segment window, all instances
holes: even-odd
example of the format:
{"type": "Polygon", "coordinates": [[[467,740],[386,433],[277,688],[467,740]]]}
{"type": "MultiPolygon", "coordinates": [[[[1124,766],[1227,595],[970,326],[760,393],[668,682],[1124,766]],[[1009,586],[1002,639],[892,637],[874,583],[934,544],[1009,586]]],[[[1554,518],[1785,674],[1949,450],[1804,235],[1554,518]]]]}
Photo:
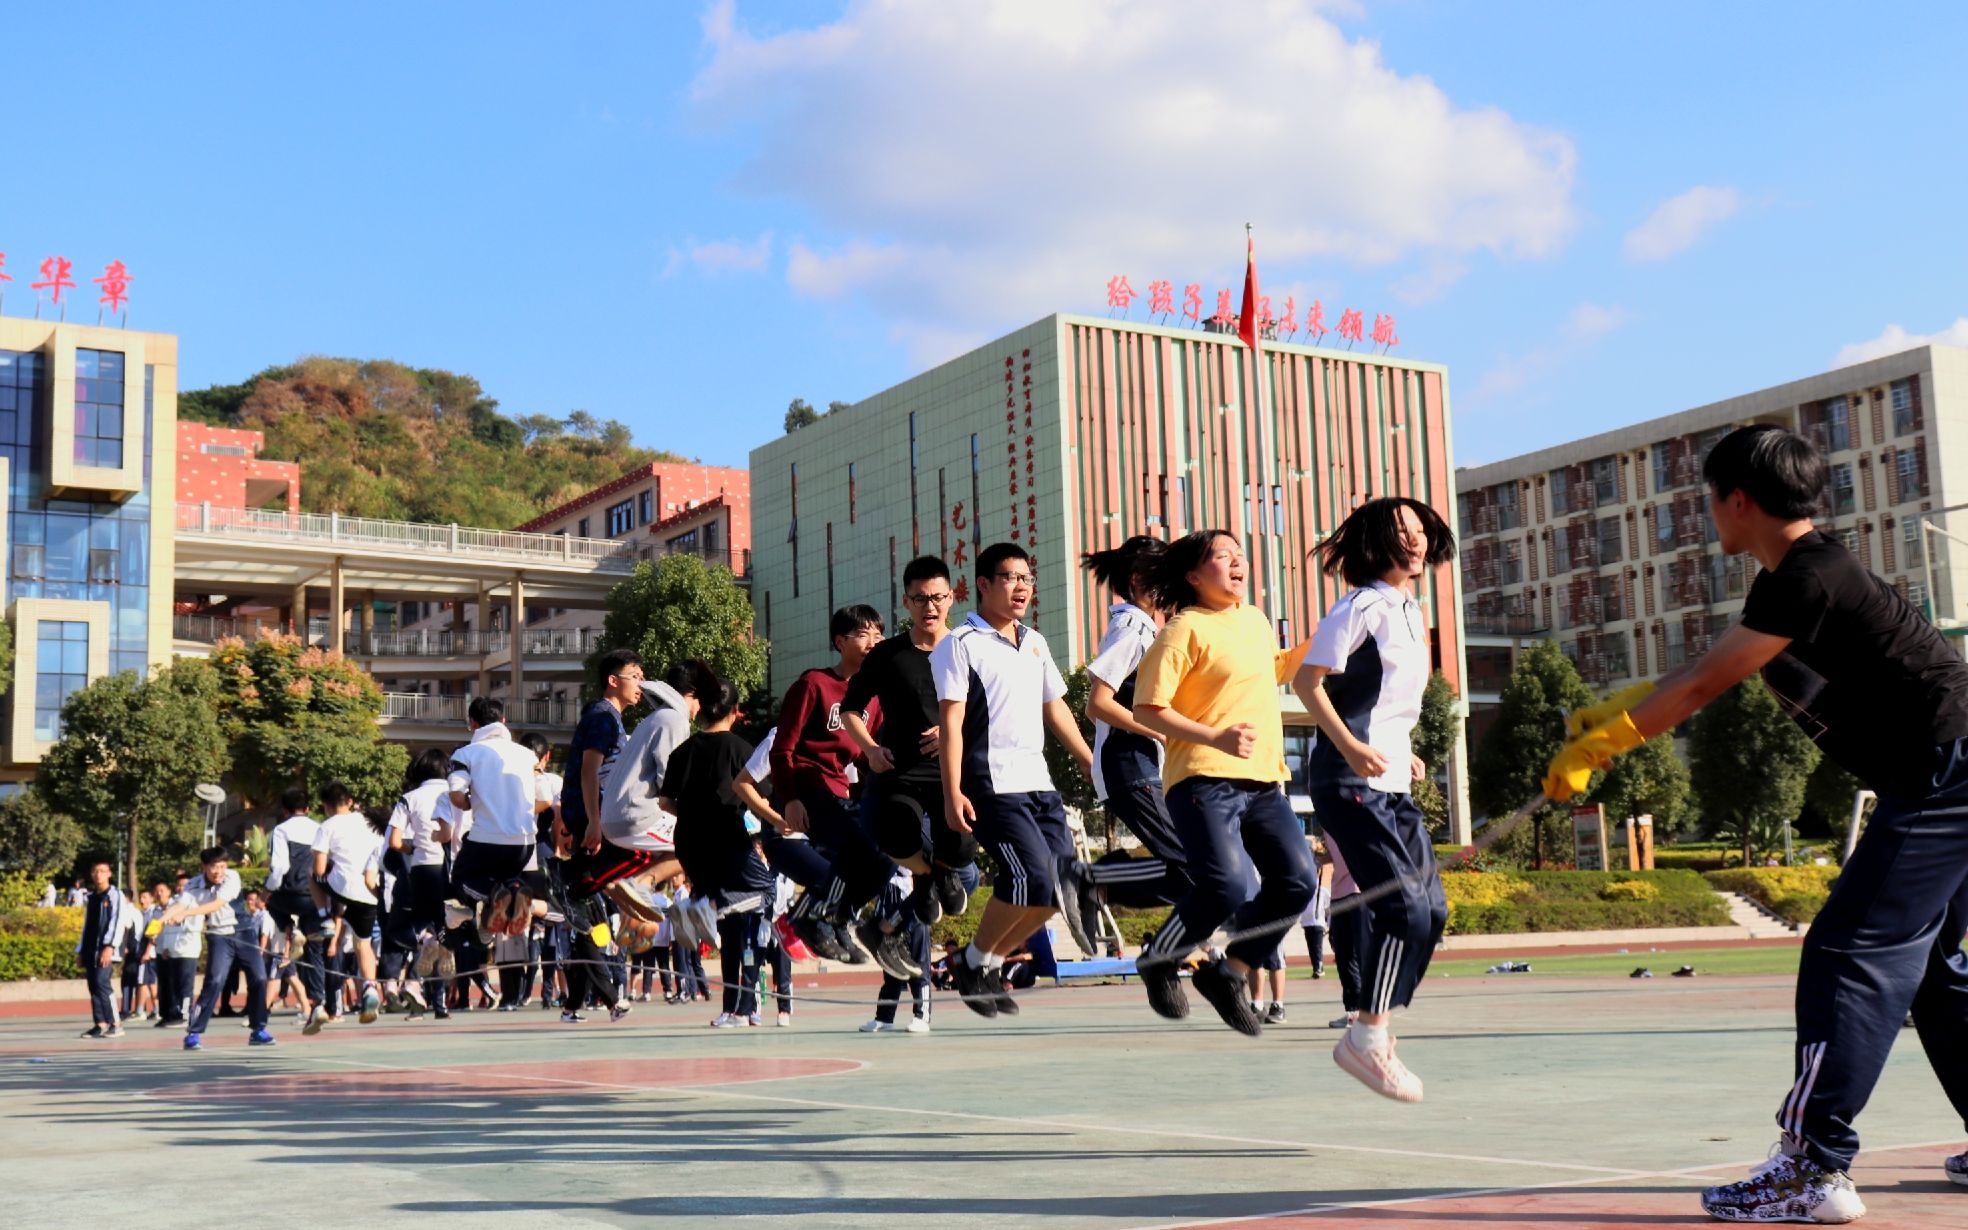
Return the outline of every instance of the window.
{"type": "Polygon", "coordinates": [[[1922,459],[1916,449],[1902,448],[1895,453],[1899,497],[1901,501],[1926,496],[1924,466],[1920,464],[1922,459]]]}
{"type": "Polygon", "coordinates": [[[1829,399],[1825,405],[1825,440],[1827,451],[1848,450],[1851,446],[1850,415],[1850,401],[1848,397],[1840,396],[1829,399]]]}
{"type": "Polygon", "coordinates": [[[1857,555],[1860,550],[1861,544],[1860,530],[1854,528],[1838,531],[1836,537],[1849,553],[1857,555]]]}
{"type": "Polygon", "coordinates": [[[1679,620],[1667,622],[1664,628],[1665,653],[1663,667],[1670,670],[1679,667],[1685,663],[1687,658],[1683,626],[1679,620]]]}
{"type": "Polygon", "coordinates": [[[1593,460],[1590,465],[1595,501],[1595,506],[1603,506],[1618,501],[1617,462],[1615,457],[1608,456],[1593,460]]]}
{"type": "Polygon", "coordinates": [[[666,542],[666,547],[669,553],[699,554],[700,550],[700,530],[693,529],[669,538],[666,542]]]}
{"type": "Polygon", "coordinates": [[[918,450],[916,412],[910,412],[908,416],[910,470],[910,501],[912,544],[912,555],[920,556],[922,551],[918,507],[918,450]]]}
{"type": "Polygon", "coordinates": [[[1569,527],[1564,525],[1553,527],[1551,541],[1552,545],[1551,552],[1552,568],[1554,573],[1569,571],[1574,565],[1572,560],[1569,527]]]}
{"type": "Polygon", "coordinates": [[[1603,576],[1596,579],[1596,587],[1599,610],[1598,614],[1600,622],[1615,622],[1626,617],[1621,601],[1621,590],[1618,576],[1603,576]]]}
{"type": "Polygon", "coordinates": [[[590,536],[591,524],[589,518],[583,518],[578,521],[576,531],[576,536],[585,538],[590,536]]]}
{"type": "Polygon", "coordinates": [[[1904,435],[1919,429],[1922,425],[1920,410],[1914,398],[1911,380],[1901,380],[1891,383],[1889,396],[1892,408],[1895,435],[1904,435]]]}
{"type": "Polygon", "coordinates": [[[800,596],[798,534],[799,497],[797,462],[789,463],[789,483],[791,510],[788,540],[791,549],[793,594],[796,599],[800,596]]]}
{"type": "Polygon", "coordinates": [[[1518,488],[1515,482],[1507,482],[1494,488],[1497,517],[1497,528],[1501,531],[1519,528],[1523,523],[1518,488]]]}
{"type": "Polygon", "coordinates": [[[124,438],[123,412],[124,398],[124,356],[119,352],[77,348],[76,352],[74,461],[79,465],[115,468],[123,464],[124,438]]]}
{"type": "Polygon", "coordinates": [[[1506,585],[1521,583],[1523,571],[1523,540],[1512,540],[1503,544],[1499,560],[1498,583],[1506,585]]]}
{"type": "Polygon", "coordinates": [[[1903,547],[1903,567],[1912,567],[1919,556],[1921,545],[1921,529],[1922,519],[1917,516],[1907,516],[1902,519],[1903,547]]]}
{"type": "Polygon", "coordinates": [[[654,521],[654,490],[645,490],[639,494],[637,519],[640,524],[646,525],[654,521]]]}
{"type": "Polygon", "coordinates": [[[1671,451],[1667,443],[1663,442],[1652,445],[1652,488],[1655,493],[1665,491],[1673,485],[1672,476],[1671,451]]]}
{"type": "Polygon", "coordinates": [[[1601,638],[1605,679],[1629,678],[1631,671],[1628,633],[1623,632],[1608,632],[1601,638]]]}
{"type": "Polygon", "coordinates": [[[1716,554],[1708,557],[1708,583],[1707,596],[1710,601],[1719,602],[1741,599],[1745,596],[1748,578],[1743,556],[1716,554]]]}
{"type": "Polygon", "coordinates": [[[971,475],[971,501],[969,519],[972,531],[972,549],[982,549],[982,526],[980,484],[981,465],[978,434],[973,433],[970,437],[971,475]]]}
{"type": "Polygon", "coordinates": [[[1856,507],[1855,483],[1853,465],[1848,462],[1830,466],[1831,510],[1833,516],[1841,516],[1854,512],[1856,507]]]}
{"type": "Polygon", "coordinates": [[[605,514],[607,530],[607,534],[611,537],[631,532],[635,525],[635,511],[634,502],[629,499],[608,507],[605,514]]]}
{"type": "Polygon", "coordinates": [[[705,524],[702,528],[702,534],[703,548],[706,555],[716,555],[720,550],[720,522],[712,521],[705,524]]]}
{"type": "Polygon", "coordinates": [[[1601,565],[1616,563],[1621,559],[1621,536],[1622,522],[1619,516],[1600,518],[1597,524],[1598,551],[1597,563],[1601,565]]]}
{"type": "Polygon", "coordinates": [[[37,630],[37,675],[35,685],[35,739],[55,742],[61,735],[60,711],[67,698],[86,685],[90,631],[86,622],[41,620],[37,630]]]}
{"type": "Polygon", "coordinates": [[[200,452],[205,455],[232,456],[246,457],[250,455],[248,448],[237,445],[208,443],[200,445],[200,452]]]}
{"type": "Polygon", "coordinates": [[[1924,580],[1909,580],[1906,595],[1907,599],[1915,608],[1931,618],[1931,614],[1928,610],[1928,588],[1924,580]]]}
{"type": "Polygon", "coordinates": [[[847,471],[847,486],[849,519],[851,525],[858,521],[857,511],[857,463],[849,461],[847,471]]]}
{"type": "Polygon", "coordinates": [[[1569,509],[1568,480],[1567,472],[1561,469],[1552,471],[1549,476],[1550,504],[1550,513],[1554,518],[1564,515],[1569,509]]]}

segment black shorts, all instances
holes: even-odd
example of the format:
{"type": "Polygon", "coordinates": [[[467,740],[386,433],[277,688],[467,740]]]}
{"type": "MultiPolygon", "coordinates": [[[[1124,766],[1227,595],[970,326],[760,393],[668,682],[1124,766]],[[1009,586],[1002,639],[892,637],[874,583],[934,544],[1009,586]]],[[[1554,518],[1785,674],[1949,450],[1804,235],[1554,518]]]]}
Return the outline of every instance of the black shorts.
{"type": "Polygon", "coordinates": [[[998,866],[993,882],[994,896],[1008,904],[1033,908],[1058,906],[1056,884],[1059,862],[1072,860],[1077,854],[1060,795],[1054,791],[1005,794],[981,794],[970,797],[976,813],[975,833],[980,843],[990,850],[998,866]]]}
{"type": "Polygon", "coordinates": [[[941,788],[893,780],[884,774],[873,783],[869,803],[878,844],[885,855],[898,861],[912,857],[926,857],[935,867],[960,868],[974,862],[978,845],[976,837],[951,828],[946,822],[941,788]]]}
{"type": "Polygon", "coordinates": [[[373,933],[379,907],[377,903],[356,901],[336,893],[331,889],[330,894],[334,912],[345,921],[357,939],[370,939],[373,933]]]}
{"type": "MultiPolygon", "coordinates": [[[[531,888],[533,878],[524,875],[528,863],[537,850],[534,843],[511,845],[475,842],[467,835],[461,846],[453,867],[452,884],[454,892],[462,901],[482,901],[488,899],[501,887],[516,880],[527,879],[531,888]]],[[[538,891],[531,895],[545,896],[544,875],[538,877],[538,891]]]]}
{"type": "Polygon", "coordinates": [[[267,911],[284,937],[305,921],[311,926],[318,916],[312,895],[304,891],[283,889],[274,891],[268,898],[267,911]]]}

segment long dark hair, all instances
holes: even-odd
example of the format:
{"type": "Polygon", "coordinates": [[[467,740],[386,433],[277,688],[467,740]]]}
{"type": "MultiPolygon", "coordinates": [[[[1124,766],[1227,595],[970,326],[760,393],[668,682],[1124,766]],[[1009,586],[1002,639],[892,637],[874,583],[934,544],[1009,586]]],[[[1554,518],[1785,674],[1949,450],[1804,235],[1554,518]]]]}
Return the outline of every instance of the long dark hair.
{"type": "Polygon", "coordinates": [[[405,793],[428,781],[444,779],[448,776],[450,757],[444,750],[432,747],[420,752],[412,761],[406,773],[404,788],[405,793]]]}
{"type": "Polygon", "coordinates": [[[1086,553],[1082,558],[1082,566],[1102,584],[1124,600],[1133,602],[1135,585],[1145,583],[1155,563],[1167,548],[1162,540],[1146,535],[1136,535],[1128,538],[1118,546],[1104,550],[1086,553]]]}
{"type": "Polygon", "coordinates": [[[1367,501],[1348,515],[1335,532],[1315,548],[1322,571],[1328,575],[1340,574],[1347,583],[1356,587],[1370,585],[1402,561],[1398,515],[1402,508],[1414,510],[1421,524],[1427,543],[1425,562],[1434,567],[1455,558],[1455,538],[1440,514],[1423,502],[1407,497],[1383,497],[1367,501]]]}
{"type": "Polygon", "coordinates": [[[1200,567],[1208,557],[1217,538],[1227,538],[1236,543],[1236,537],[1223,529],[1205,529],[1188,534],[1167,545],[1151,563],[1144,578],[1149,595],[1157,607],[1170,614],[1198,603],[1199,597],[1187,574],[1200,567]]]}

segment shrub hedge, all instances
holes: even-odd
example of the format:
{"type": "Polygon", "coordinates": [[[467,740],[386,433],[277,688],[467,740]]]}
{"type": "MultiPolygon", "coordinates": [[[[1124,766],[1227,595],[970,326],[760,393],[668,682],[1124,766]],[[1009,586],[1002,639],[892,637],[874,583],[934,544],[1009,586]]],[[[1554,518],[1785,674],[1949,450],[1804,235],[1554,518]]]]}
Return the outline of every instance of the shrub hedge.
{"type": "Polygon", "coordinates": [[[1444,872],[1443,880],[1450,907],[1448,934],[1475,934],[1728,925],[1726,904],[1700,875],[1682,870],[1658,870],[1650,872],[1444,872]]]}
{"type": "Polygon", "coordinates": [[[83,975],[75,960],[74,949],[80,938],[84,911],[79,907],[28,908],[0,911],[0,980],[77,978],[83,975]]]}
{"type": "Polygon", "coordinates": [[[1720,891],[1739,893],[1760,903],[1787,921],[1801,923],[1812,921],[1823,906],[1840,867],[1814,866],[1741,868],[1708,872],[1705,879],[1720,891]]]}

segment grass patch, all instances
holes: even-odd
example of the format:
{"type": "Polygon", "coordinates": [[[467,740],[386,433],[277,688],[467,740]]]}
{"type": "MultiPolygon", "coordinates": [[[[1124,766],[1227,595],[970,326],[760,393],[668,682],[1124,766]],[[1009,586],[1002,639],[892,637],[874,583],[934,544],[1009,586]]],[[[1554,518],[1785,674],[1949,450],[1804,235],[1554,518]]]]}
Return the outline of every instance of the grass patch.
{"type": "Polygon", "coordinates": [[[1727,906],[1700,874],[1681,870],[1658,870],[1649,872],[1467,872],[1447,871],[1442,877],[1450,911],[1447,933],[1459,935],[1728,925],[1727,906]]]}
{"type": "MultiPolygon", "coordinates": [[[[1625,953],[1542,956],[1532,951],[1518,954],[1509,959],[1530,963],[1530,974],[1496,975],[1500,978],[1535,978],[1541,976],[1628,976],[1636,967],[1649,967],[1657,978],[1665,978],[1682,965],[1692,965],[1702,974],[1795,974],[1802,948],[1798,943],[1771,946],[1681,950],[1652,952],[1636,949],[1625,953]]],[[[1429,978],[1482,976],[1499,958],[1437,958],[1430,965],[1429,978]]]]}

